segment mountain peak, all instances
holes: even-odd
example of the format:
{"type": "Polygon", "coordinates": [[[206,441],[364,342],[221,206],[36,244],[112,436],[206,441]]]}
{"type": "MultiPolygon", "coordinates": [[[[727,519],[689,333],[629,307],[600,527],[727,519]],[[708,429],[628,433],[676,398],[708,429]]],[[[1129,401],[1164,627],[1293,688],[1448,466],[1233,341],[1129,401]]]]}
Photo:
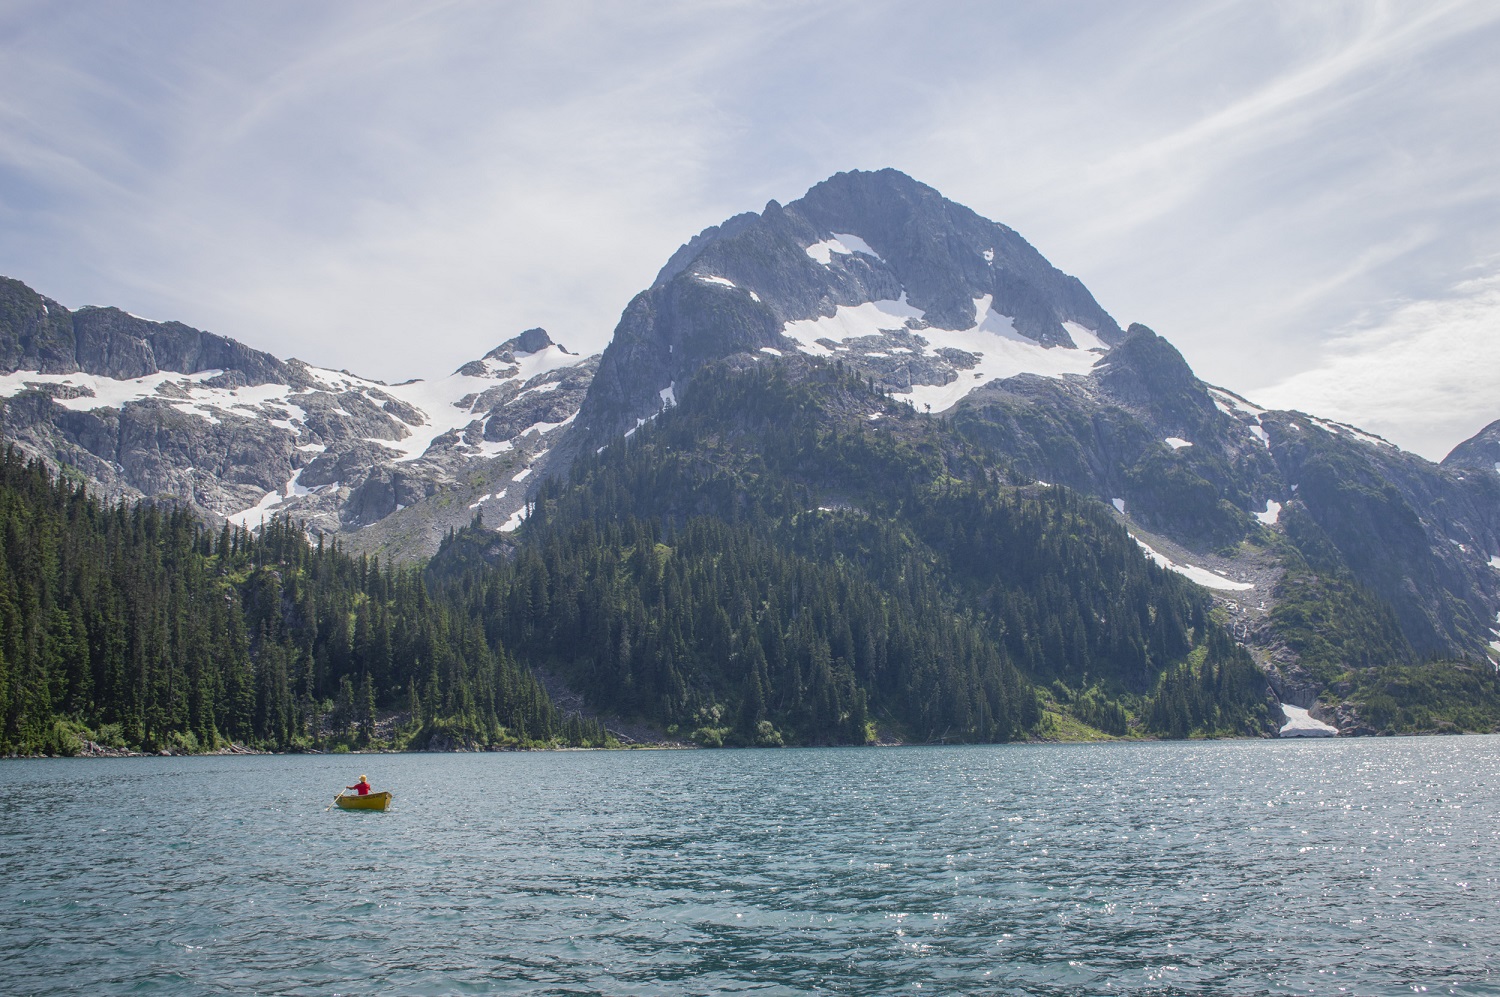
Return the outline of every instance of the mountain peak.
{"type": "Polygon", "coordinates": [[[504,354],[532,354],[540,352],[549,346],[556,345],[544,328],[536,327],[524,331],[518,335],[504,342],[485,355],[485,359],[501,359],[504,354]]]}
{"type": "Polygon", "coordinates": [[[984,218],[895,169],[837,173],[784,207],[772,200],[761,214],[744,213],[705,229],[676,252],[649,288],[628,305],[607,351],[580,421],[599,444],[660,411],[664,392],[688,381],[699,366],[739,353],[760,359],[789,352],[842,359],[895,395],[942,410],[991,379],[1029,372],[1053,376],[1083,372],[1125,335],[1080,282],[1056,269],[1013,230],[984,218]]]}
{"type": "Polygon", "coordinates": [[[1472,437],[1458,444],[1441,462],[1443,466],[1450,468],[1465,468],[1500,473],[1500,419],[1489,424],[1472,437]]]}

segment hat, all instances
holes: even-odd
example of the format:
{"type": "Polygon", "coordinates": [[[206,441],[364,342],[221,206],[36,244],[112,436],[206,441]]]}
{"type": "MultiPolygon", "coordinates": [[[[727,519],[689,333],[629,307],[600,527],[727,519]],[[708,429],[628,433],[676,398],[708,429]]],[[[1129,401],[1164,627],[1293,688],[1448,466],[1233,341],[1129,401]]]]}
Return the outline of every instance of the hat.
{"type": "Polygon", "coordinates": [[[361,774],[358,781],[363,782],[369,781],[367,775],[361,774]]]}

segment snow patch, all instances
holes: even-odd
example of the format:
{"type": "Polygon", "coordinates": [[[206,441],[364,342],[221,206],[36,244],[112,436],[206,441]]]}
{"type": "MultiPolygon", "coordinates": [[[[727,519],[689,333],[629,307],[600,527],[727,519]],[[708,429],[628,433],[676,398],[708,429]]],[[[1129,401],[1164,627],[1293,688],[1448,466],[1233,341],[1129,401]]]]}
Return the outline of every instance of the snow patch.
{"type": "Polygon", "coordinates": [[[992,263],[995,255],[993,248],[983,250],[982,256],[987,263],[992,263]]]}
{"type": "Polygon", "coordinates": [[[675,380],[666,387],[660,390],[659,394],[662,410],[678,405],[675,393],[675,380]]]}
{"type": "Polygon", "coordinates": [[[1207,569],[1190,565],[1179,565],[1158,552],[1131,533],[1131,537],[1147,555],[1161,567],[1179,574],[1204,587],[1222,591],[1244,591],[1254,588],[1254,584],[1234,581],[1207,569]]]}
{"type": "Polygon", "coordinates": [[[1222,411],[1246,415],[1258,418],[1267,413],[1266,409],[1256,406],[1240,396],[1221,388],[1210,386],[1207,389],[1216,406],[1222,411]]]}
{"type": "Polygon", "coordinates": [[[876,336],[888,331],[905,330],[907,319],[920,319],[925,313],[907,304],[904,291],[899,300],[886,299],[853,306],[838,306],[834,315],[786,322],[781,333],[798,343],[801,352],[816,356],[829,356],[833,352],[816,340],[823,339],[838,341],[867,336],[876,336]]]}
{"type": "MultiPolygon", "coordinates": [[[[545,434],[572,423],[577,415],[576,411],[566,418],[557,422],[536,422],[518,434],[517,439],[534,432],[541,434],[545,434]]],[[[505,449],[509,449],[508,442],[505,449]]]]}
{"type": "Polygon", "coordinates": [[[1500,556],[1491,556],[1488,562],[1489,566],[1493,569],[1500,571],[1500,556]]]}
{"type": "Polygon", "coordinates": [[[512,441],[507,440],[498,442],[483,441],[473,446],[478,456],[485,458],[493,458],[513,449],[514,445],[512,441]]]}
{"type": "Polygon", "coordinates": [[[864,240],[858,236],[848,233],[832,233],[833,239],[845,246],[850,251],[870,256],[878,260],[882,259],[876,251],[864,240]]]}
{"type": "Polygon", "coordinates": [[[257,505],[225,517],[229,522],[246,529],[262,525],[273,508],[281,503],[283,498],[279,492],[271,491],[266,494],[257,505]]]}
{"type": "Polygon", "coordinates": [[[805,251],[809,257],[826,266],[831,264],[833,254],[852,255],[857,252],[880,260],[879,255],[860,237],[845,233],[833,233],[831,237],[807,247],[805,251]]]}
{"type": "Polygon", "coordinates": [[[717,285],[732,289],[737,289],[737,285],[726,278],[720,276],[703,274],[694,274],[695,277],[702,282],[710,284],[717,285]]]}
{"type": "Polygon", "coordinates": [[[228,521],[244,528],[249,529],[263,525],[271,511],[286,499],[306,496],[313,493],[312,489],[300,485],[299,480],[303,469],[298,468],[279,491],[273,491],[266,493],[257,505],[225,517],[228,521]]]}
{"type": "Polygon", "coordinates": [[[1339,732],[1337,728],[1311,717],[1309,710],[1283,703],[1281,707],[1288,722],[1280,728],[1280,737],[1322,737],[1337,736],[1339,732]]]}
{"type": "Polygon", "coordinates": [[[533,469],[530,467],[526,467],[511,478],[512,482],[519,482],[523,480],[531,474],[533,469]]]}
{"type": "Polygon", "coordinates": [[[86,393],[78,397],[53,399],[55,404],[72,411],[87,412],[103,407],[119,408],[128,403],[159,397],[188,414],[197,416],[211,422],[219,422],[213,410],[239,408],[246,417],[255,416],[260,405],[268,401],[285,399],[291,389],[287,385],[271,384],[230,389],[207,387],[202,383],[224,373],[220,368],[189,374],[165,371],[133,379],[117,379],[78,372],[66,374],[45,374],[38,372],[18,371],[0,376],[0,397],[11,397],[31,387],[54,385],[83,389],[86,393]],[[168,385],[177,390],[165,395],[160,390],[168,385]],[[179,390],[190,397],[183,399],[177,394],[179,390]]]}
{"type": "MultiPolygon", "coordinates": [[[[415,408],[424,416],[424,423],[417,427],[406,424],[410,434],[399,441],[379,441],[401,452],[400,462],[414,460],[422,456],[438,437],[463,428],[471,421],[472,414],[466,407],[455,404],[467,396],[480,394],[500,383],[508,382],[523,385],[539,376],[582,364],[586,357],[566,352],[558,344],[550,344],[537,352],[515,354],[515,373],[504,377],[467,375],[459,373],[430,381],[420,380],[389,386],[336,372],[309,369],[309,373],[326,383],[336,384],[345,390],[358,389],[381,392],[415,408]]],[[[529,389],[526,393],[538,393],[556,390],[556,382],[546,382],[529,389]]],[[[491,456],[501,451],[492,443],[483,448],[491,456]]]]}
{"type": "Polygon", "coordinates": [[[1125,515],[1125,504],[1124,499],[1117,497],[1111,499],[1112,504],[1121,515],[1125,515]]]}
{"type": "Polygon", "coordinates": [[[1249,431],[1264,445],[1267,450],[1271,449],[1271,441],[1269,435],[1261,425],[1257,422],[1249,427],[1249,431]]]}
{"type": "Polygon", "coordinates": [[[1372,445],[1395,448],[1395,445],[1381,437],[1367,432],[1349,424],[1310,417],[1309,421],[1330,434],[1347,436],[1372,445]]]}
{"type": "MultiPolygon", "coordinates": [[[[956,349],[979,357],[971,378],[959,378],[945,385],[913,385],[910,391],[891,396],[938,413],[946,411],[983,383],[1027,373],[1053,378],[1086,374],[1100,358],[1093,350],[1103,348],[1103,343],[1079,325],[1078,330],[1079,348],[1047,347],[1016,332],[1011,318],[993,311],[991,294],[974,299],[975,324],[966,330],[948,330],[932,327],[921,330],[921,336],[929,342],[923,353],[935,357],[941,349],[956,349]]],[[[906,303],[904,292],[900,302],[884,302],[888,305],[900,304],[906,311],[921,313],[906,303]]]]}
{"type": "Polygon", "coordinates": [[[541,384],[534,387],[528,388],[520,392],[515,396],[515,400],[532,395],[549,393],[557,390],[560,386],[560,382],[553,381],[541,384]]]}
{"type": "Polygon", "coordinates": [[[1277,524],[1279,518],[1279,514],[1282,508],[1282,504],[1273,500],[1267,499],[1265,511],[1254,513],[1255,518],[1263,524],[1268,526],[1277,524]]]}
{"type": "Polygon", "coordinates": [[[526,518],[528,514],[528,508],[524,506],[513,513],[512,513],[505,523],[498,527],[498,532],[512,532],[516,530],[526,518]]]}
{"type": "Polygon", "coordinates": [[[1178,437],[1168,437],[1163,441],[1171,447],[1174,451],[1186,447],[1194,446],[1191,442],[1178,437]]]}
{"type": "MultiPolygon", "coordinates": [[[[296,438],[303,434],[308,412],[292,401],[306,390],[275,383],[228,388],[206,384],[224,372],[216,369],[189,374],[163,371],[145,377],[120,380],[81,373],[59,375],[22,372],[0,375],[0,397],[9,397],[33,385],[59,385],[83,390],[79,397],[55,399],[57,405],[77,412],[158,398],[180,411],[215,425],[228,417],[252,418],[284,430],[296,438]],[[268,405],[284,412],[267,412],[268,405]]],[[[517,354],[515,365],[505,365],[506,377],[457,374],[431,381],[417,380],[394,385],[298,363],[317,391],[361,394],[379,408],[392,399],[414,408],[422,416],[410,424],[396,415],[390,416],[405,430],[403,439],[377,439],[380,445],[397,451],[401,462],[421,457],[437,438],[463,428],[471,421],[470,407],[458,403],[507,381],[521,385],[550,372],[582,364],[587,358],[569,353],[554,343],[537,352],[517,354]]],[[[526,393],[557,390],[555,380],[526,389],[526,393]]],[[[321,443],[299,446],[303,452],[324,452],[321,443]]],[[[334,413],[349,415],[343,408],[334,408],[334,413]]]]}
{"type": "Polygon", "coordinates": [[[1106,352],[1110,350],[1110,346],[1098,337],[1094,331],[1074,321],[1063,321],[1062,325],[1079,349],[1094,351],[1106,352]]]}

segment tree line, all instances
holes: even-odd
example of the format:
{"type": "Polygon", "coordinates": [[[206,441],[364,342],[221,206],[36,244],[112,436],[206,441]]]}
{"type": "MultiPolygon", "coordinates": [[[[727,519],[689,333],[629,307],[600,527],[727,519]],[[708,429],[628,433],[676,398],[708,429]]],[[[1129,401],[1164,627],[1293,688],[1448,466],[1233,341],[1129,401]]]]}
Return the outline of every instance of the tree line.
{"type": "Polygon", "coordinates": [[[432,594],[419,568],[397,568],[308,537],[299,525],[279,518],[256,532],[229,526],[211,530],[185,510],[148,503],[102,504],[84,489],[7,447],[0,467],[0,753],[70,753],[84,738],[123,749],[207,751],[227,742],[279,749],[323,750],[361,746],[603,744],[607,736],[596,721],[561,715],[533,675],[499,645],[490,644],[482,626],[432,594]],[[401,723],[376,729],[381,715],[395,712],[401,723]]]}
{"type": "Polygon", "coordinates": [[[559,712],[536,676],[552,671],[599,710],[645,721],[707,745],[864,744],[882,732],[909,742],[997,742],[1033,736],[1050,708],[1110,734],[1262,733],[1272,724],[1259,671],[1216,621],[1205,592],[1153,564],[1098,505],[1064,488],[1022,487],[942,420],[922,419],[836,367],[766,365],[745,371],[705,368],[675,407],[628,439],[577,459],[569,477],[543,483],[518,534],[498,534],[479,521],[451,535],[431,564],[397,567],[308,536],[300,524],[277,518],[256,531],[204,525],[184,510],[150,503],[106,504],[9,448],[0,460],[0,752],[67,752],[82,739],[145,749],[209,750],[226,742],[294,750],[610,743],[599,722],[559,712]]]}

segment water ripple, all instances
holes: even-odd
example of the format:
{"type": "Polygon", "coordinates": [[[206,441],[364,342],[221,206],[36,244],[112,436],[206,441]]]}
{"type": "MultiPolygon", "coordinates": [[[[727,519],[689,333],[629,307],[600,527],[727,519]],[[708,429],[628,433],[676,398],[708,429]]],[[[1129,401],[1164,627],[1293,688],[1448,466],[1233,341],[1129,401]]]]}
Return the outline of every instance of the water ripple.
{"type": "Polygon", "coordinates": [[[1,992],[21,994],[662,994],[951,994],[1500,993],[1492,952],[1500,911],[1500,737],[1306,743],[1222,743],[730,752],[35,761],[0,764],[1,992]],[[359,769],[397,792],[391,813],[324,812],[330,796],[359,769]]]}

